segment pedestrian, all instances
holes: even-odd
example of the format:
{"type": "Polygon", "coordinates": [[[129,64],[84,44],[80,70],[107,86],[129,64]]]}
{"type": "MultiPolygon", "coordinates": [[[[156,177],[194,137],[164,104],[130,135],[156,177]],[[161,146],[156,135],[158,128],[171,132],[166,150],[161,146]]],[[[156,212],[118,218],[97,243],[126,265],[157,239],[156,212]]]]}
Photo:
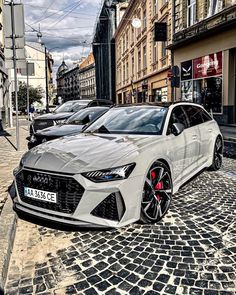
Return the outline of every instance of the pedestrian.
{"type": "Polygon", "coordinates": [[[32,121],[34,117],[34,115],[35,109],[33,105],[31,104],[29,108],[29,120],[32,121]]]}

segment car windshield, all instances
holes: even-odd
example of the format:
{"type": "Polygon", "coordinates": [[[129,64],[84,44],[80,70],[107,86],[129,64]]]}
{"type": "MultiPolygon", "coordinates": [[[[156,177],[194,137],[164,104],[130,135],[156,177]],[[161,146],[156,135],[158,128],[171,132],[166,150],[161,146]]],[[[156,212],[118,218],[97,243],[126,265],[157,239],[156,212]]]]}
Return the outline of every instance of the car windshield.
{"type": "Polygon", "coordinates": [[[102,114],[108,110],[108,108],[95,108],[97,109],[91,108],[86,108],[88,109],[81,110],[79,111],[68,119],[66,122],[66,124],[84,125],[94,120],[102,114]]]}
{"type": "Polygon", "coordinates": [[[58,107],[55,111],[56,113],[67,112],[74,112],[79,110],[83,108],[88,105],[89,101],[84,100],[84,101],[82,100],[80,101],[70,101],[65,103],[58,107]]]}
{"type": "Polygon", "coordinates": [[[87,133],[100,133],[123,134],[129,134],[152,135],[161,135],[165,117],[167,112],[167,108],[160,107],[144,106],[131,106],[129,107],[122,107],[114,108],[110,110],[105,114],[89,126],[84,132],[87,133]]]}

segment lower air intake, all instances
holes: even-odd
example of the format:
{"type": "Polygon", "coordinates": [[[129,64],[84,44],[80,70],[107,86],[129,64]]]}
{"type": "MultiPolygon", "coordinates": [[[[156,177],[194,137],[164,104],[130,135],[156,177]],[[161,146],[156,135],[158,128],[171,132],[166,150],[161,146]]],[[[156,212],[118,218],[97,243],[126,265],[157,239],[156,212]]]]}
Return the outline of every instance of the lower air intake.
{"type": "Polygon", "coordinates": [[[111,194],[98,205],[91,213],[94,216],[114,221],[120,221],[122,218],[124,214],[125,210],[125,205],[122,197],[120,193],[118,191],[117,193],[113,193],[111,194]]]}

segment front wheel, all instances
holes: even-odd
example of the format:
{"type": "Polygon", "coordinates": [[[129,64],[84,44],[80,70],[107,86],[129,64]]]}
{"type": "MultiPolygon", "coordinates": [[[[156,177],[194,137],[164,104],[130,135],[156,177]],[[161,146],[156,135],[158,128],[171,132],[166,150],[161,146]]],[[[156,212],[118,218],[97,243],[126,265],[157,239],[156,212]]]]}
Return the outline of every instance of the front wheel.
{"type": "Polygon", "coordinates": [[[222,165],[223,159],[223,142],[221,138],[221,137],[218,136],[215,143],[214,149],[213,160],[212,164],[210,168],[211,170],[216,171],[220,169],[222,165]]]}
{"type": "Polygon", "coordinates": [[[145,183],[144,185],[142,198],[141,209],[141,215],[140,220],[145,223],[155,223],[162,219],[169,209],[172,197],[173,188],[172,183],[171,174],[169,168],[163,163],[157,160],[151,167],[145,179],[145,183]]]}

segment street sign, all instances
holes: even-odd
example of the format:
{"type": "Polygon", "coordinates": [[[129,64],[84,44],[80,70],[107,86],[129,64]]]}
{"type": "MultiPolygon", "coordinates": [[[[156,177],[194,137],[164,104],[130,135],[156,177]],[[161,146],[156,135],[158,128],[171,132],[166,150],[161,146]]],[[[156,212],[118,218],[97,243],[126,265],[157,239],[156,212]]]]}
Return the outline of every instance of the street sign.
{"type": "MultiPolygon", "coordinates": [[[[20,38],[24,37],[25,33],[24,14],[23,8],[23,4],[15,4],[14,2],[14,14],[15,30],[15,34],[16,38],[20,38]]],[[[7,4],[5,4],[3,8],[4,24],[4,32],[5,38],[12,38],[12,22],[11,5],[7,4]]]]}

